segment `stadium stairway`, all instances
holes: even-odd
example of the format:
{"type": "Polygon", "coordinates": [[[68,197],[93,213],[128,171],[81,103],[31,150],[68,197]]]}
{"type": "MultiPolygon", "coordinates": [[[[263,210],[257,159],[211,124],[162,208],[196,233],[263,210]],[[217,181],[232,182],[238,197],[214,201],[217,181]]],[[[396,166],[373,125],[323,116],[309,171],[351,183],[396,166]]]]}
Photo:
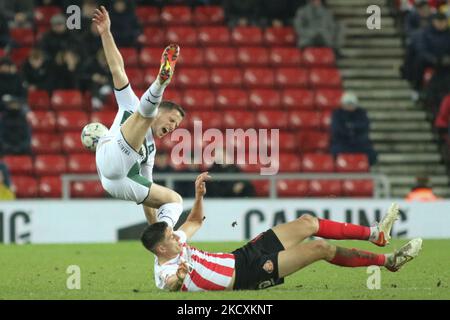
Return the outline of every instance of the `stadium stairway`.
{"type": "Polygon", "coordinates": [[[406,80],[401,79],[399,68],[402,63],[404,51],[400,32],[395,26],[395,22],[386,0],[328,0],[327,3],[340,23],[344,25],[346,37],[344,45],[337,63],[342,75],[344,88],[355,92],[358,96],[362,106],[368,111],[368,115],[371,121],[371,138],[379,155],[378,163],[371,171],[387,174],[392,184],[392,196],[403,197],[409,192],[415,183],[415,177],[419,175],[426,175],[430,177],[430,181],[436,194],[443,197],[450,197],[449,179],[438,145],[436,136],[432,130],[432,124],[427,117],[426,112],[412,101],[410,87],[406,80]],[[366,21],[369,16],[366,12],[368,5],[378,5],[381,9],[381,29],[369,30],[366,26],[366,21]]]}

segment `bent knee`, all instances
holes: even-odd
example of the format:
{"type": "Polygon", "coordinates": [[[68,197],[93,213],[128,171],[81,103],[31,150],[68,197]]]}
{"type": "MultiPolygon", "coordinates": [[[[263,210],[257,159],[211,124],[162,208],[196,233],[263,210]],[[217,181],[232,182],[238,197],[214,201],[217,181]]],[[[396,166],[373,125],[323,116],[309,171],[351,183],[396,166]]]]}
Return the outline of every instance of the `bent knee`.
{"type": "Polygon", "coordinates": [[[172,190],[171,189],[170,197],[170,201],[168,202],[173,202],[182,204],[183,200],[181,196],[181,195],[176,192],[172,190]]]}
{"type": "Polygon", "coordinates": [[[311,242],[311,244],[316,251],[320,253],[320,255],[323,259],[330,260],[334,257],[335,251],[335,246],[331,245],[331,244],[324,240],[315,240],[311,242]]]}
{"type": "Polygon", "coordinates": [[[304,214],[297,219],[298,222],[302,224],[302,227],[306,227],[311,230],[311,234],[315,234],[318,231],[319,227],[318,219],[317,218],[313,216],[308,214],[304,214]]]}

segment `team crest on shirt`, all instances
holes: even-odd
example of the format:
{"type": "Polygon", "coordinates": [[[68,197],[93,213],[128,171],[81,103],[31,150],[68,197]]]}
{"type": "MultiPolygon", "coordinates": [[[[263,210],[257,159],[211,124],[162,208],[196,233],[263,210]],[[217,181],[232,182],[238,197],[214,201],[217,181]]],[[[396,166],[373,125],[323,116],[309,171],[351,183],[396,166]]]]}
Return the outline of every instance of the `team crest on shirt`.
{"type": "Polygon", "coordinates": [[[268,260],[264,263],[263,268],[267,273],[271,274],[273,272],[274,268],[273,262],[270,260],[268,260]]]}

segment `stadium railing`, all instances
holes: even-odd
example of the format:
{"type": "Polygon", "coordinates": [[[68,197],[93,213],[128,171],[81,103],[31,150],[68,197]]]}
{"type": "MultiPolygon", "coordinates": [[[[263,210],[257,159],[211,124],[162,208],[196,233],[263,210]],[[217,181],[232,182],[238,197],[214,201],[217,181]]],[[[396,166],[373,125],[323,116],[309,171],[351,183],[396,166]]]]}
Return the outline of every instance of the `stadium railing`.
{"type": "MultiPolygon", "coordinates": [[[[363,173],[289,173],[273,175],[266,175],[243,173],[213,173],[215,180],[221,181],[249,180],[268,180],[270,185],[268,198],[273,199],[278,198],[276,183],[279,180],[309,180],[313,179],[328,180],[372,180],[374,183],[374,189],[373,198],[390,198],[391,194],[391,183],[385,174],[363,173]]],[[[70,183],[76,181],[93,181],[98,180],[98,175],[94,174],[66,174],[61,176],[62,182],[62,199],[71,199],[70,183]]],[[[166,182],[166,187],[173,189],[175,181],[194,181],[199,173],[157,173],[152,177],[156,180],[160,181],[162,180],[166,182]]]]}

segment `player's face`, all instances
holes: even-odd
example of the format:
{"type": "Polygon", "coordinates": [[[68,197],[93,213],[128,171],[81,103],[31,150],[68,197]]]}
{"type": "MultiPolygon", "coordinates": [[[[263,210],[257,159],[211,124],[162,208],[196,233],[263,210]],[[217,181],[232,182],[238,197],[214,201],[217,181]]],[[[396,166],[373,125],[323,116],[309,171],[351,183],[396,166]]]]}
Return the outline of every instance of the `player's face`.
{"type": "Polygon", "coordinates": [[[173,110],[167,111],[168,110],[163,110],[159,115],[157,119],[155,124],[154,131],[155,135],[159,138],[161,138],[175,130],[180,124],[182,120],[183,119],[181,115],[177,110],[173,110]]]}
{"type": "Polygon", "coordinates": [[[169,226],[166,230],[165,235],[165,239],[163,244],[165,248],[169,254],[178,254],[182,251],[182,247],[180,241],[180,237],[174,233],[172,228],[170,227],[169,226]]]}

